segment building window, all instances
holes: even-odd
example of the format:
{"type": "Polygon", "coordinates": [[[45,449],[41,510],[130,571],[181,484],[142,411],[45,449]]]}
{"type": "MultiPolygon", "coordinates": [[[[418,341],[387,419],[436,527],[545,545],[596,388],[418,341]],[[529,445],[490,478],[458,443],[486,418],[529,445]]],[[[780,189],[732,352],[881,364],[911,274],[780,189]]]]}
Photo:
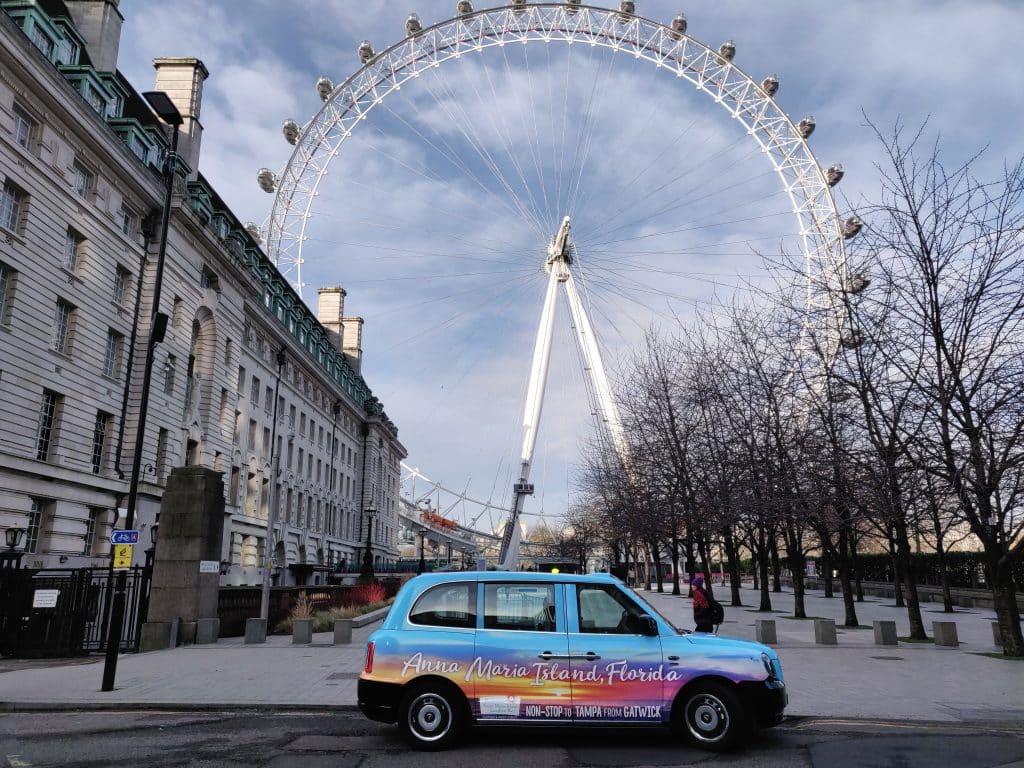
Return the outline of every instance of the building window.
{"type": "Polygon", "coordinates": [[[264,456],[269,455],[270,451],[271,441],[271,432],[270,428],[264,427],[263,432],[262,451],[264,456]]]}
{"type": "Polygon", "coordinates": [[[123,335],[113,330],[108,330],[106,341],[103,372],[105,376],[111,377],[115,377],[120,374],[123,346],[123,335]]]}
{"type": "Polygon", "coordinates": [[[33,24],[30,35],[30,40],[38,49],[42,54],[52,61],[52,57],[55,44],[53,39],[42,30],[38,24],[33,24]]]}
{"type": "Polygon", "coordinates": [[[131,275],[129,271],[122,266],[118,265],[115,272],[112,297],[113,302],[119,305],[123,305],[125,301],[127,290],[131,275]]]}
{"type": "Polygon", "coordinates": [[[99,554],[97,546],[99,542],[98,538],[99,522],[106,512],[103,508],[91,507],[89,511],[84,538],[83,555],[88,556],[93,556],[99,554]]]}
{"type": "Polygon", "coordinates": [[[95,175],[76,159],[73,164],[72,168],[73,178],[73,187],[76,193],[82,198],[87,200],[91,197],[95,184],[95,175]]]}
{"type": "Polygon", "coordinates": [[[254,410],[258,407],[261,387],[261,383],[259,377],[253,376],[251,381],[250,398],[251,404],[254,410]]]}
{"type": "Polygon", "coordinates": [[[173,300],[171,322],[173,327],[179,327],[182,321],[183,315],[183,302],[181,298],[176,295],[173,300]]]}
{"type": "Polygon", "coordinates": [[[89,104],[99,115],[104,116],[106,109],[106,101],[101,93],[94,87],[90,84],[86,84],[84,96],[86,100],[89,104]]]}
{"type": "Polygon", "coordinates": [[[246,499],[246,503],[245,507],[248,514],[255,516],[258,508],[258,489],[259,487],[257,474],[249,472],[247,478],[246,499]]]}
{"type": "Polygon", "coordinates": [[[121,229],[122,233],[130,238],[134,238],[138,229],[139,216],[136,212],[126,205],[122,204],[120,211],[121,229]]]}
{"type": "Polygon", "coordinates": [[[156,473],[158,481],[162,481],[166,475],[167,465],[167,458],[169,434],[169,430],[165,429],[160,429],[158,434],[156,464],[156,473]]]}
{"type": "Polygon", "coordinates": [[[19,231],[27,200],[27,194],[11,181],[6,181],[3,188],[3,195],[0,199],[0,227],[14,233],[19,231]]]}
{"type": "Polygon", "coordinates": [[[82,245],[85,239],[72,229],[68,228],[65,241],[62,266],[73,273],[77,272],[80,266],[80,260],[82,252],[82,245]]]}
{"type": "Polygon", "coordinates": [[[13,108],[13,126],[12,135],[15,141],[24,148],[30,151],[34,150],[36,139],[38,132],[38,123],[22,108],[16,103],[13,108]]]}
{"type": "Polygon", "coordinates": [[[70,354],[70,339],[74,321],[75,307],[61,299],[58,299],[55,306],[53,325],[53,336],[52,341],[54,350],[65,355],[70,354]]]}
{"type": "Polygon", "coordinates": [[[53,502],[49,500],[33,497],[31,500],[31,509],[27,527],[25,545],[25,553],[34,554],[38,552],[43,518],[44,514],[48,508],[53,502]]]}
{"type": "Polygon", "coordinates": [[[176,364],[176,356],[169,354],[166,359],[164,367],[165,378],[164,385],[164,390],[165,394],[173,394],[175,384],[176,364]]]}
{"type": "Polygon", "coordinates": [[[103,462],[106,446],[108,433],[112,418],[110,414],[98,410],[94,427],[92,447],[92,470],[93,474],[99,474],[103,468],[103,462]]]}
{"type": "Polygon", "coordinates": [[[5,325],[9,324],[10,318],[10,312],[13,302],[14,290],[16,279],[16,272],[5,263],[0,262],[0,325],[5,325]]]}
{"type": "Polygon", "coordinates": [[[265,390],[264,403],[264,409],[267,414],[272,414],[273,406],[273,391],[270,386],[266,386],[265,390]]]}
{"type": "Polygon", "coordinates": [[[250,452],[255,453],[256,447],[256,437],[257,423],[254,419],[250,419],[249,422],[247,438],[247,446],[250,452]]]}
{"type": "Polygon", "coordinates": [[[65,38],[57,44],[57,62],[55,63],[74,66],[78,64],[78,55],[79,49],[77,44],[69,38],[65,38]]]}
{"type": "Polygon", "coordinates": [[[57,429],[63,397],[59,394],[50,390],[44,390],[38,422],[36,446],[36,460],[45,461],[49,459],[54,440],[54,434],[57,429]]]}
{"type": "Polygon", "coordinates": [[[306,433],[306,416],[303,412],[300,416],[300,423],[299,432],[300,436],[305,437],[306,433]]]}
{"type": "Polygon", "coordinates": [[[203,290],[208,289],[220,291],[219,278],[209,267],[204,266],[201,272],[200,279],[200,286],[203,290]]]}
{"type": "Polygon", "coordinates": [[[239,366],[238,371],[236,390],[240,396],[244,396],[244,390],[246,378],[246,372],[244,367],[239,366]]]}

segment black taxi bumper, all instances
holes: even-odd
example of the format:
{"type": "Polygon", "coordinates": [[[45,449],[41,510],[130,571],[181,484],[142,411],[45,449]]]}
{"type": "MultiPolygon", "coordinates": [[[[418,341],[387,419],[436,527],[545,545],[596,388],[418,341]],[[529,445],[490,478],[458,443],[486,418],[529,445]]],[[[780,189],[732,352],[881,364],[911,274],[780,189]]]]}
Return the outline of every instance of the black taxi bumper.
{"type": "Polygon", "coordinates": [[[760,727],[769,727],[779,724],[784,716],[784,710],[788,703],[788,694],[783,682],[775,680],[770,680],[757,683],[748,683],[744,688],[744,694],[749,707],[760,727]]]}
{"type": "Polygon", "coordinates": [[[399,684],[366,680],[359,678],[357,688],[357,699],[359,708],[364,715],[372,720],[389,724],[395,723],[397,719],[397,714],[402,688],[399,684]]]}

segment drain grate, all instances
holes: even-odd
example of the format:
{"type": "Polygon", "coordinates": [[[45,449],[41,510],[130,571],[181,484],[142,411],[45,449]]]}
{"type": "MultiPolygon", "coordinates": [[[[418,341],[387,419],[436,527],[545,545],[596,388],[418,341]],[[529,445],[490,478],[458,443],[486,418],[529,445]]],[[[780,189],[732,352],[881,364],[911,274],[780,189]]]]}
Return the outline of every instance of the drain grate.
{"type": "Polygon", "coordinates": [[[884,660],[903,661],[905,657],[893,656],[871,656],[870,658],[878,660],[884,660]]]}

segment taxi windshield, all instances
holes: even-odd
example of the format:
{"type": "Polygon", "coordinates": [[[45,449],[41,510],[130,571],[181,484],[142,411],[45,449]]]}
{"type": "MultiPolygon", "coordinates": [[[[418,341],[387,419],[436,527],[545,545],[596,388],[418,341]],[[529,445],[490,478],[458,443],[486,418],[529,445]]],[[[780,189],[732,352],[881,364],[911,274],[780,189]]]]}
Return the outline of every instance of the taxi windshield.
{"type": "Polygon", "coordinates": [[[677,626],[638,594],[635,590],[620,581],[619,586],[641,605],[645,607],[651,615],[658,617],[678,634],[689,634],[688,630],[684,630],[677,626]]]}

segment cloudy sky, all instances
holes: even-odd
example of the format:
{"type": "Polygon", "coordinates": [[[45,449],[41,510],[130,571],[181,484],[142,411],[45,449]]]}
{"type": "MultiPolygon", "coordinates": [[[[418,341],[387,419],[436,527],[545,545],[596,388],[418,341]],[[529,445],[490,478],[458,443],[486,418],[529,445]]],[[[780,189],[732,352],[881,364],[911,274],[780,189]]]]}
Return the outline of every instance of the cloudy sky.
{"type": "MultiPolygon", "coordinates": [[[[543,266],[546,243],[565,214],[572,216],[576,274],[614,383],[646,328],[668,328],[765,279],[758,255],[796,248],[796,223],[778,179],[754,142],[709,97],[649,64],[599,49],[533,44],[460,58],[392,94],[340,147],[316,199],[302,252],[303,296],[314,303],[317,286],[342,284],[348,292],[346,313],[364,317],[364,376],[398,426],[411,463],[430,479],[479,499],[506,506],[518,467],[528,370],[546,279],[543,266]]],[[[738,46],[735,63],[757,81],[774,72],[782,82],[776,101],[795,120],[813,114],[818,124],[810,143],[823,166],[841,161],[846,170],[838,201],[842,212],[872,198],[878,188],[879,150],[862,114],[888,129],[898,118],[915,127],[927,118],[951,165],[987,145],[982,167],[990,173],[1024,152],[1024,97],[1015,47],[1024,12],[1018,0],[818,3],[777,0],[773,3],[637,0],[638,14],[664,23],[685,11],[692,37],[715,48],[729,38],[738,46]]],[[[265,222],[274,199],[255,185],[257,168],[284,169],[292,149],[280,135],[285,117],[304,125],[321,109],[314,82],[324,74],[339,85],[358,70],[357,45],[365,38],[379,51],[401,39],[406,14],[416,10],[425,26],[451,17],[455,0],[401,4],[379,0],[219,0],[125,0],[120,68],[141,92],[153,86],[153,57],[198,56],[211,71],[204,92],[202,172],[243,221],[265,222]]],[[[526,509],[555,520],[573,499],[580,448],[593,432],[593,419],[565,302],[559,308],[548,390],[532,476],[539,490],[526,509]]],[[[450,515],[486,528],[502,517],[473,504],[455,504],[450,515]]]]}

